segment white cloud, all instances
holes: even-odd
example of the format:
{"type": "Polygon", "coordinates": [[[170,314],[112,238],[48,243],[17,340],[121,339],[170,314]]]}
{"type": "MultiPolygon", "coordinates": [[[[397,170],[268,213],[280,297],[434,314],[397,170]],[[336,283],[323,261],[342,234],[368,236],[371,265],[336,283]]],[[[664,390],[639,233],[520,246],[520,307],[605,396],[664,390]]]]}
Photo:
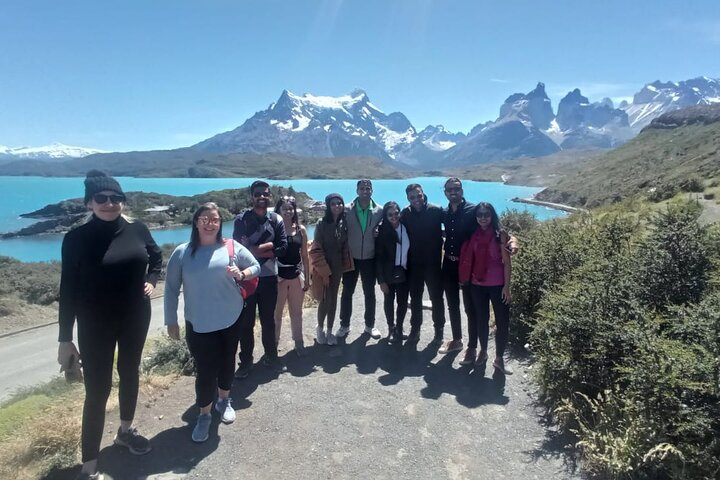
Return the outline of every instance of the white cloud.
{"type": "Polygon", "coordinates": [[[498,78],[491,78],[487,80],[490,81],[488,82],[504,84],[509,83],[509,80],[502,79],[498,78]]]}

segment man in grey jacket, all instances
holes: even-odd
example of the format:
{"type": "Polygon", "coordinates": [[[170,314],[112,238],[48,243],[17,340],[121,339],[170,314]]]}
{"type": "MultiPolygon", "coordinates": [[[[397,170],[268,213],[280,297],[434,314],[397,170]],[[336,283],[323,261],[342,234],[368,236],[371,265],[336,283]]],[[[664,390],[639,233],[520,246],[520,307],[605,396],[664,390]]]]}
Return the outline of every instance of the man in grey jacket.
{"type": "Polygon", "coordinates": [[[350,320],[352,313],[352,297],[360,275],[365,301],[365,309],[364,313],[365,327],[364,332],[376,339],[381,338],[381,333],[375,326],[376,297],[375,292],[376,275],[375,268],[375,237],[374,232],[382,217],[382,207],[376,204],[372,199],[373,188],[370,179],[362,179],[357,182],[357,198],[348,207],[346,215],[350,253],[354,260],[354,270],[344,273],[342,281],[343,286],[340,309],[340,326],[336,332],[336,337],[345,337],[350,331],[350,320]]]}

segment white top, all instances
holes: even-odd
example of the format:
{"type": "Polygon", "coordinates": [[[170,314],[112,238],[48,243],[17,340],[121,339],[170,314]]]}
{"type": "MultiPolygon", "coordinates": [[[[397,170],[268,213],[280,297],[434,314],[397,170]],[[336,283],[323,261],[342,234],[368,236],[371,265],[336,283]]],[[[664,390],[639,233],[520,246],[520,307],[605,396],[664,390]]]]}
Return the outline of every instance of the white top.
{"type": "Polygon", "coordinates": [[[401,223],[395,230],[397,234],[400,241],[396,243],[395,265],[400,265],[404,268],[407,268],[407,264],[408,252],[410,247],[410,243],[406,228],[401,223]]]}

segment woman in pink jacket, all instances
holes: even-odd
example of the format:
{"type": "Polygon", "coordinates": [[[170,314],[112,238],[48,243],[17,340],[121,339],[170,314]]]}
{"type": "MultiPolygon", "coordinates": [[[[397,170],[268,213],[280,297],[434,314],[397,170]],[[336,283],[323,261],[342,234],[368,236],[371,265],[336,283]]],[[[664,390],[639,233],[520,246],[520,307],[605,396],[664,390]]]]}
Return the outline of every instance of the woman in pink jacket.
{"type": "Polygon", "coordinates": [[[460,282],[470,286],[476,314],[475,321],[469,321],[469,338],[468,347],[460,364],[465,365],[475,364],[478,370],[484,370],[488,356],[487,351],[489,331],[489,307],[492,303],[496,323],[494,368],[503,374],[510,375],[513,371],[504,362],[504,352],[507,345],[509,333],[509,315],[511,268],[511,261],[509,252],[501,246],[507,244],[509,237],[501,228],[498,216],[493,206],[489,203],[481,202],[476,207],[474,212],[478,226],[471,238],[464,243],[461,249],[459,271],[460,282]],[[478,338],[480,342],[480,351],[476,354],[478,338]]]}

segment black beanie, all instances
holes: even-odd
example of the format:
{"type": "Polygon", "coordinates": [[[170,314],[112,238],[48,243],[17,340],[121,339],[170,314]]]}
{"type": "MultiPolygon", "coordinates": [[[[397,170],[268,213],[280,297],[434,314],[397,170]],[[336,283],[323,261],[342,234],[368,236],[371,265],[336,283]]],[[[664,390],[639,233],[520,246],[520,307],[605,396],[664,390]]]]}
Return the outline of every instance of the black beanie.
{"type": "Polygon", "coordinates": [[[114,178],[109,176],[103,172],[96,170],[91,170],[87,172],[85,180],[84,179],[85,191],[84,202],[87,204],[91,199],[94,194],[106,190],[110,190],[124,196],[124,193],[118,182],[114,178]]]}
{"type": "Polygon", "coordinates": [[[330,201],[334,198],[336,198],[340,200],[343,204],[344,205],[345,203],[343,197],[338,193],[329,193],[325,198],[325,203],[328,207],[330,203],[330,201]]]}

